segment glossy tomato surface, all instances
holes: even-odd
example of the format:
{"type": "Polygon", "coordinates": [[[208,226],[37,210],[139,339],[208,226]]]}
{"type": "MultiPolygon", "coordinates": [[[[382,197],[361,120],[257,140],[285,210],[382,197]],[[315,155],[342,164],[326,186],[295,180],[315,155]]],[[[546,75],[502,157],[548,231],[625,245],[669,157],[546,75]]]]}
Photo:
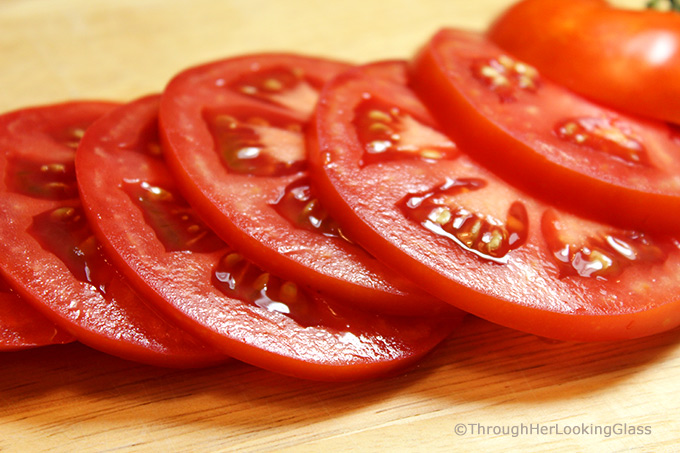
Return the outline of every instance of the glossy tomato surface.
{"type": "Polygon", "coordinates": [[[566,340],[608,340],[638,337],[673,328],[680,323],[678,287],[680,280],[680,244],[674,239],[621,229],[583,219],[543,203],[510,186],[472,160],[443,136],[421,102],[406,86],[405,65],[396,63],[383,63],[346,73],[329,83],[322,92],[315,119],[310,156],[316,187],[325,202],[334,206],[340,223],[369,251],[439,297],[464,310],[497,323],[542,336],[566,340]]]}
{"type": "Polygon", "coordinates": [[[0,351],[18,350],[23,349],[54,344],[62,344],[74,341],[73,337],[50,321],[13,291],[2,277],[0,277],[0,351]]]}
{"type": "Polygon", "coordinates": [[[182,197],[160,154],[157,132],[158,97],[147,97],[121,108],[94,124],[87,132],[78,151],[76,164],[81,193],[89,217],[96,220],[97,231],[113,259],[144,294],[183,325],[235,358],[277,372],[310,379],[343,380],[372,377],[412,363],[440,342],[460,321],[461,315],[440,316],[436,318],[392,317],[356,311],[307,291],[293,282],[264,271],[224,244],[198,217],[182,197]]]}
{"type": "Polygon", "coordinates": [[[160,112],[161,130],[168,163],[183,193],[200,214],[226,241],[267,270],[341,299],[359,308],[390,314],[432,314],[448,307],[393,273],[346,237],[333,218],[333,209],[319,202],[308,179],[304,131],[323,82],[349,67],[341,63],[293,55],[267,54],[229,59],[186,70],[174,78],[163,93],[160,112]]]}
{"type": "Polygon", "coordinates": [[[593,100],[624,111],[680,124],[680,87],[677,82],[680,72],[680,13],[654,10],[632,10],[613,7],[603,0],[523,0],[512,6],[493,23],[488,32],[489,38],[511,54],[535,66],[547,77],[593,100]]]}
{"type": "Polygon", "coordinates": [[[21,110],[0,116],[0,172],[3,176],[0,189],[0,269],[15,290],[45,316],[85,344],[113,355],[150,364],[168,366],[196,366],[215,363],[224,357],[169,322],[141,300],[122,279],[103,254],[84,217],[78,194],[74,166],[75,150],[85,130],[96,119],[113,108],[115,104],[95,102],[76,102],[21,110]]]}
{"type": "Polygon", "coordinates": [[[467,152],[504,178],[536,195],[577,212],[628,228],[672,232],[680,229],[680,140],[677,130],[662,122],[647,121],[600,107],[545,79],[532,67],[516,59],[489,42],[481,34],[446,28],[435,35],[413,61],[411,84],[439,120],[446,131],[467,152]]]}

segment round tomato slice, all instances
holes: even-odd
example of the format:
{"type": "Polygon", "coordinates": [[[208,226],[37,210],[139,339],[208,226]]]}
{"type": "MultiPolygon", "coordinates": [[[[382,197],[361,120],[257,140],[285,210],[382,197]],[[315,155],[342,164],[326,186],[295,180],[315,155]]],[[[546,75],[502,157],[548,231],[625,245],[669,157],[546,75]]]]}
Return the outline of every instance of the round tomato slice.
{"type": "Polygon", "coordinates": [[[53,322],[87,345],[119,357],[162,366],[196,366],[210,364],[223,360],[224,355],[216,352],[160,316],[137,297],[107,260],[84,217],[78,194],[74,165],[75,150],[86,128],[96,119],[113,108],[115,104],[95,102],[76,102],[21,110],[0,116],[0,174],[4,175],[0,188],[0,269],[15,290],[53,322]]]}
{"type": "Polygon", "coordinates": [[[278,275],[342,299],[359,308],[383,313],[406,315],[430,314],[444,310],[448,307],[392,272],[349,239],[320,203],[308,181],[304,131],[323,82],[347,68],[345,64],[292,55],[265,54],[230,59],[190,69],[174,78],[163,93],[160,112],[161,130],[168,164],[185,196],[210,226],[230,244],[259,265],[278,275]]]}
{"type": "Polygon", "coordinates": [[[503,325],[550,338],[569,340],[608,340],[638,337],[672,328],[680,324],[680,241],[626,230],[586,220],[545,204],[510,186],[447,142],[417,97],[407,88],[405,66],[394,62],[354,70],[331,81],[322,91],[310,139],[310,161],[316,189],[342,226],[374,255],[442,299],[466,311],[503,325]],[[379,148],[393,151],[377,153],[377,142],[385,142],[379,148]],[[389,141],[380,135],[389,127],[389,141]]]}
{"type": "Polygon", "coordinates": [[[345,380],[376,376],[413,362],[440,342],[461,320],[460,314],[428,318],[383,316],[354,310],[305,290],[293,282],[264,271],[224,244],[195,214],[182,197],[160,154],[157,133],[158,98],[147,97],[117,110],[91,126],[81,143],[76,160],[76,168],[83,201],[104,245],[125,274],[147,297],[190,329],[228,354],[245,362],[277,372],[310,379],[345,380]]]}
{"type": "Polygon", "coordinates": [[[0,275],[0,351],[10,351],[55,344],[64,344],[74,341],[73,337],[63,330],[57,327],[40,313],[27,303],[11,289],[4,279],[0,275]]]}
{"type": "Polygon", "coordinates": [[[603,0],[524,0],[513,5],[492,24],[488,33],[489,38],[508,52],[538,68],[545,76],[593,100],[627,112],[680,124],[680,87],[677,82],[680,75],[680,14],[651,10],[632,10],[613,7],[603,0]]]}
{"type": "Polygon", "coordinates": [[[434,36],[413,62],[411,84],[457,144],[499,175],[535,195],[576,212],[627,228],[672,232],[680,228],[680,136],[667,123],[644,121],[596,105],[541,77],[534,68],[513,58],[477,33],[446,29],[434,36]]]}

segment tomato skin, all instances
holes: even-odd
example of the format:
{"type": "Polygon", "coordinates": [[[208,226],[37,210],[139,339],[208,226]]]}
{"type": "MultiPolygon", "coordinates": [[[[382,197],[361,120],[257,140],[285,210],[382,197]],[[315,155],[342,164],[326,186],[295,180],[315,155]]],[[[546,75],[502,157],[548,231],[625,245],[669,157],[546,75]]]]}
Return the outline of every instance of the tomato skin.
{"type": "MultiPolygon", "coordinates": [[[[141,125],[154,124],[158,113],[159,97],[150,96],[121,107],[89,128],[78,151],[76,165],[82,197],[88,216],[97,221],[94,227],[111,257],[140,292],[185,328],[200,336],[230,356],[269,370],[301,378],[332,381],[363,379],[379,376],[412,364],[444,339],[462,321],[462,313],[457,311],[434,318],[385,316],[354,310],[337,301],[310,294],[313,303],[331,307],[333,321],[319,320],[319,324],[301,324],[292,317],[225,294],[215,283],[216,267],[229,247],[212,251],[168,250],[124,187],[129,182],[150,182],[171,192],[178,192],[175,181],[163,160],[144,152],[149,138],[140,133],[141,125]]],[[[230,284],[228,276],[222,275],[221,279],[230,284]]]]}
{"type": "Polygon", "coordinates": [[[494,171],[513,184],[565,209],[623,227],[648,231],[671,232],[680,229],[680,192],[676,175],[680,170],[680,146],[668,124],[629,116],[591,103],[546,79],[536,93],[527,93],[516,103],[497,102],[482,93],[481,84],[471,82],[464,65],[467,52],[494,56],[504,53],[477,33],[446,29],[437,33],[412,61],[410,84],[457,143],[494,171]],[[575,112],[585,112],[593,116],[617,117],[632,125],[645,135],[649,148],[656,155],[654,165],[631,165],[613,156],[581,148],[558,138],[554,132],[554,125],[575,112]]]}
{"type": "MultiPolygon", "coordinates": [[[[0,156],[0,172],[3,176],[0,186],[0,254],[4,257],[0,266],[11,287],[44,316],[88,346],[119,357],[148,364],[171,367],[192,367],[209,365],[224,361],[225,355],[214,350],[169,322],[143,302],[109,264],[94,241],[87,240],[80,243],[70,243],[73,237],[55,237],[55,230],[49,228],[68,226],[59,222],[60,218],[78,212],[80,199],[69,198],[72,191],[34,190],[36,184],[51,189],[54,182],[42,178],[42,173],[71,173],[76,147],[87,126],[118,105],[106,102],[79,101],[24,109],[0,116],[0,142],[3,152],[0,156]],[[30,162],[39,164],[31,167],[40,174],[17,180],[12,173],[18,162],[30,162]],[[80,275],[101,273],[107,280],[103,289],[97,280],[86,281],[74,273],[72,267],[85,264],[80,267],[80,275]],[[46,224],[37,226],[36,219],[47,219],[46,224]]],[[[88,225],[80,220],[75,236],[88,232],[88,225]]],[[[76,186],[76,181],[56,180],[56,187],[76,186]]]]}
{"type": "Polygon", "coordinates": [[[510,53],[535,66],[547,77],[595,101],[631,113],[680,124],[680,88],[677,81],[680,76],[680,17],[677,13],[652,10],[636,11],[612,7],[602,0],[524,0],[517,3],[496,19],[488,31],[489,38],[510,53]]]}
{"type": "MultiPolygon", "coordinates": [[[[393,101],[400,109],[424,115],[424,107],[405,86],[407,79],[404,65],[384,66],[378,65],[360,68],[336,78],[325,87],[317,108],[314,128],[309,130],[313,145],[310,150],[314,181],[324,201],[335,204],[339,222],[370,252],[438,297],[465,311],[494,322],[541,336],[563,340],[582,341],[620,340],[654,334],[680,325],[679,300],[676,293],[680,268],[680,251],[677,241],[666,246],[667,256],[661,264],[654,253],[647,261],[627,268],[617,277],[599,278],[563,275],[557,248],[549,249],[541,223],[546,211],[555,209],[510,186],[464,154],[434,163],[416,160],[383,163],[364,167],[360,165],[362,148],[351,118],[367,97],[393,101]],[[403,213],[404,197],[408,195],[422,200],[424,192],[433,192],[448,179],[463,181],[469,186],[478,179],[487,183],[469,191],[462,198],[493,213],[503,213],[517,201],[526,208],[525,226],[528,237],[518,246],[507,253],[504,260],[484,258],[451,241],[451,235],[436,234],[403,213]]],[[[602,224],[594,226],[563,211],[559,220],[566,224],[569,217],[578,228],[574,231],[586,236],[613,228],[602,224]]],[[[559,238],[567,246],[570,238],[559,238]]],[[[505,217],[493,215],[498,221],[505,217]]],[[[429,199],[447,199],[437,196],[429,199]]]]}
{"type": "Polygon", "coordinates": [[[338,237],[324,237],[319,233],[295,227],[272,207],[287,187],[306,176],[306,169],[288,174],[241,174],[225,169],[215,148],[215,141],[206,123],[206,112],[224,112],[234,108],[246,110],[252,115],[268,119],[276,117],[294,120],[305,126],[310,114],[309,107],[298,109],[253,98],[226,88],[250,73],[266,72],[270,68],[300,68],[314,80],[315,89],[319,89],[324,81],[349,68],[346,64],[314,58],[283,54],[263,54],[233,58],[189,69],[177,75],[168,85],[162,96],[160,114],[161,134],[166,152],[166,160],[184,195],[217,234],[260,266],[282,276],[353,304],[358,308],[383,313],[402,315],[425,315],[445,311],[449,307],[392,272],[360,248],[338,237]]]}

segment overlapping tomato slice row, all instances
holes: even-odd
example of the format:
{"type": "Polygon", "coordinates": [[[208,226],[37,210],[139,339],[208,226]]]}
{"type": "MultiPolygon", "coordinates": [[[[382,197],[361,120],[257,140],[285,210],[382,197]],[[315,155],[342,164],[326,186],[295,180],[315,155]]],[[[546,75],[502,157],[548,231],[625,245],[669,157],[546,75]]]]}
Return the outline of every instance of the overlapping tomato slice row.
{"type": "Polygon", "coordinates": [[[680,242],[674,237],[680,221],[680,141],[675,127],[590,103],[543,77],[535,68],[494,46],[482,34],[445,29],[431,39],[412,62],[382,62],[359,67],[300,55],[260,54],[222,60],[182,71],[161,93],[121,105],[85,102],[26,109],[0,117],[2,186],[0,192],[0,271],[9,284],[0,288],[0,348],[13,349],[78,340],[100,350],[132,360],[163,366],[202,366],[233,358],[277,372],[309,379],[342,380],[377,377],[414,363],[457,328],[465,311],[506,326],[549,338],[585,341],[633,338],[668,330],[680,324],[680,242]]]}

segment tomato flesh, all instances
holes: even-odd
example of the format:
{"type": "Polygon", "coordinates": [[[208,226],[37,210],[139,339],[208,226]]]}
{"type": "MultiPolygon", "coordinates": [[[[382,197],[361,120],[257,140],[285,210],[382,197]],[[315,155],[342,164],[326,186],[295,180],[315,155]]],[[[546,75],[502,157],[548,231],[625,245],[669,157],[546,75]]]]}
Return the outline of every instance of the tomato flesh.
{"type": "Polygon", "coordinates": [[[383,316],[354,310],[337,301],[322,297],[294,281],[264,270],[248,260],[238,251],[226,246],[216,250],[192,250],[189,240],[181,250],[168,247],[164,238],[172,235],[162,232],[164,228],[186,229],[187,223],[179,222],[163,225],[150,219],[149,211],[159,209],[171,212],[174,204],[158,206],[138,203],[126,188],[126,182],[154,188],[164,201],[173,200],[177,205],[184,206],[176,183],[163,161],[137,150],[150,148],[140,140],[132,147],[120,145],[139,135],[137,124],[146,124],[158,115],[159,97],[147,97],[119,109],[96,123],[88,130],[78,151],[76,169],[82,198],[89,218],[97,220],[94,227],[113,260],[142,293],[186,328],[235,358],[277,372],[310,379],[341,380],[365,378],[382,374],[411,363],[431,349],[460,323],[460,312],[434,318],[383,316]]]}
{"type": "Polygon", "coordinates": [[[491,43],[478,33],[445,29],[435,35],[415,58],[411,67],[411,85],[441,122],[442,126],[461,148],[508,181],[549,202],[593,218],[625,228],[672,233],[680,226],[680,145],[674,137],[675,133],[669,124],[644,120],[593,104],[548,80],[491,43]],[[486,70],[478,68],[480,58],[484,61],[506,61],[506,65],[527,76],[528,82],[514,80],[488,65],[486,70]],[[486,73],[495,82],[480,79],[479,73],[486,73]]]}
{"type": "Polygon", "coordinates": [[[439,130],[419,99],[407,87],[406,65],[384,63],[360,68],[334,79],[323,90],[315,117],[315,127],[309,129],[311,175],[319,197],[334,208],[342,228],[373,254],[438,297],[466,311],[497,323],[545,337],[567,340],[607,340],[640,337],[672,328],[680,324],[677,290],[680,280],[680,243],[672,238],[615,227],[579,217],[543,202],[510,185],[466,155],[462,146],[456,154],[435,162],[423,158],[380,161],[366,165],[363,161],[366,150],[354,119],[367,98],[387,104],[420,120],[428,129],[439,130]]]}
{"type": "Polygon", "coordinates": [[[179,367],[200,366],[223,361],[225,357],[177,327],[148,306],[126,284],[104,255],[83,214],[77,190],[74,168],[75,149],[86,127],[115,106],[108,103],[79,102],[21,110],[0,116],[0,144],[4,151],[0,161],[0,171],[4,176],[0,194],[0,239],[0,252],[5,258],[0,265],[11,285],[23,298],[58,326],[82,342],[102,351],[125,358],[155,365],[179,367]]]}
{"type": "MultiPolygon", "coordinates": [[[[161,138],[165,145],[167,162],[181,190],[200,215],[227,243],[268,271],[343,300],[360,308],[382,313],[405,315],[419,315],[435,313],[450,308],[390,270],[338,231],[328,234],[334,228],[333,209],[324,206],[310,194],[307,202],[305,191],[293,188],[298,182],[308,177],[304,133],[322,83],[349,67],[345,64],[292,55],[268,54],[226,60],[187,70],[175,77],[163,92],[160,112],[161,138]]],[[[395,135],[403,133],[410,119],[386,111],[393,129],[389,134],[394,146],[387,153],[409,156],[408,137],[397,140],[395,135]]],[[[427,152],[432,160],[450,151],[450,141],[439,136],[427,152]]],[[[379,106],[367,106],[367,120],[378,112],[379,106]]],[[[384,139],[385,129],[380,136],[366,139],[374,142],[384,139]]]]}

